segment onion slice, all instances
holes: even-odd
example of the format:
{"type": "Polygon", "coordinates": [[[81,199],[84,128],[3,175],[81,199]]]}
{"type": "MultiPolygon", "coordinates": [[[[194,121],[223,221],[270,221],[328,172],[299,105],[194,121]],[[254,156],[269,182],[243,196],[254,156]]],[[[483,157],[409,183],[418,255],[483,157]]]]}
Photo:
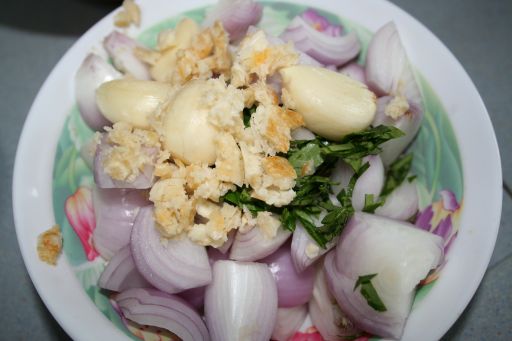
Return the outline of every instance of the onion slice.
{"type": "Polygon", "coordinates": [[[249,26],[258,24],[263,14],[263,6],[260,4],[252,0],[219,0],[216,6],[209,10],[203,23],[203,27],[212,26],[217,19],[221,21],[225,30],[229,33],[230,41],[236,41],[244,37],[249,26]]]}
{"type": "Polygon", "coordinates": [[[291,250],[292,260],[295,268],[298,273],[302,272],[336,245],[337,239],[334,239],[327,244],[325,249],[320,247],[310,236],[308,232],[304,228],[302,224],[298,222],[292,236],[291,250]]]}
{"type": "Polygon", "coordinates": [[[138,288],[125,291],[116,296],[115,300],[124,317],[137,323],[143,325],[150,325],[168,330],[183,340],[206,341],[210,340],[206,326],[197,312],[186,302],[178,296],[166,294],[155,289],[149,289],[138,288]]]}
{"type": "Polygon", "coordinates": [[[367,85],[367,82],[364,67],[359,64],[355,62],[353,62],[348,64],[339,70],[339,72],[346,75],[351,78],[360,82],[367,85]]]}
{"type": "Polygon", "coordinates": [[[213,282],[206,288],[205,305],[205,315],[208,328],[213,341],[237,341],[241,340],[252,341],[268,341],[274,328],[277,312],[277,288],[271,272],[265,264],[244,262],[228,261],[219,260],[213,265],[213,282]]]}
{"type": "MultiPolygon", "coordinates": [[[[154,171],[154,166],[150,164],[146,164],[142,172],[132,182],[116,180],[109,176],[105,171],[103,166],[105,158],[113,147],[106,141],[105,135],[96,149],[93,168],[94,180],[98,187],[106,189],[116,188],[133,189],[147,189],[151,188],[155,181],[153,173],[154,171]]],[[[157,156],[158,151],[154,148],[146,148],[146,154],[157,156]]]]}
{"type": "Polygon", "coordinates": [[[405,180],[402,184],[392,191],[385,199],[384,204],[375,210],[375,214],[393,219],[406,221],[415,215],[418,210],[419,204],[419,197],[418,197],[416,181],[411,181],[405,180]]]}
{"type": "Polygon", "coordinates": [[[386,95],[403,96],[412,104],[421,108],[421,94],[416,82],[404,48],[401,41],[396,25],[391,21],[378,30],[374,35],[371,40],[368,48],[366,62],[366,77],[369,87],[380,96],[386,95]]]}
{"type": "Polygon", "coordinates": [[[266,263],[273,275],[276,282],[278,293],[278,306],[286,308],[297,306],[307,303],[311,297],[313,289],[315,272],[313,268],[309,268],[299,273],[295,270],[290,251],[290,243],[287,243],[269,256],[261,260],[262,263],[266,263]]]}
{"type": "Polygon", "coordinates": [[[347,34],[343,36],[331,36],[325,33],[318,31],[314,28],[300,16],[296,16],[290,23],[284,32],[279,37],[286,42],[291,41],[297,49],[307,54],[324,65],[331,65],[340,66],[357,56],[360,50],[360,44],[357,35],[353,32],[347,34]]]}
{"type": "Polygon", "coordinates": [[[131,75],[137,79],[144,80],[150,80],[151,78],[147,65],[137,58],[134,53],[134,49],[139,46],[140,46],[138,42],[124,34],[118,31],[114,31],[107,36],[103,42],[103,45],[113,62],[116,68],[124,73],[131,75]]]}
{"type": "Polygon", "coordinates": [[[379,154],[385,166],[389,166],[407,147],[412,141],[416,135],[420,127],[423,116],[423,110],[421,106],[418,106],[409,102],[409,109],[401,116],[395,119],[386,114],[386,108],[393,98],[390,96],[385,96],[377,99],[377,110],[372,125],[376,126],[380,125],[393,126],[401,130],[406,135],[386,142],[381,145],[382,152],[379,154]]]}
{"type": "Polygon", "coordinates": [[[435,268],[443,261],[443,238],[422,230],[408,223],[364,213],[356,212],[344,229],[337,247],[326,256],[324,263],[328,287],[342,310],[358,328],[381,337],[397,339],[401,337],[405,323],[410,312],[415,290],[419,282],[426,277],[430,270],[435,268]],[[375,275],[370,281],[384,306],[384,310],[376,311],[361,293],[361,288],[355,289],[355,284],[361,276],[375,275]]]}
{"type": "Polygon", "coordinates": [[[255,261],[263,258],[271,254],[279,248],[291,236],[291,232],[281,227],[279,228],[275,237],[270,239],[263,234],[258,226],[256,226],[246,233],[237,232],[230,250],[229,258],[233,260],[244,261],[255,261]]]}
{"type": "Polygon", "coordinates": [[[118,71],[103,59],[97,55],[93,54],[89,54],[84,60],[77,72],[75,79],[75,94],[80,114],[85,123],[93,130],[100,130],[105,126],[111,125],[110,121],[107,120],[100,111],[96,103],[96,90],[102,83],[117,79],[123,76],[118,71]]]}
{"type": "Polygon", "coordinates": [[[140,273],[155,287],[165,292],[176,293],[189,289],[206,285],[211,282],[211,269],[205,247],[195,244],[188,239],[162,241],[160,235],[155,226],[152,205],[140,209],[136,218],[131,236],[131,248],[135,263],[140,273]]]}
{"type": "Polygon", "coordinates": [[[271,339],[278,341],[288,341],[292,335],[294,335],[299,329],[303,323],[306,318],[307,314],[307,305],[301,305],[296,307],[286,308],[279,308],[277,312],[277,317],[276,324],[272,333],[271,339]]]}
{"type": "Polygon", "coordinates": [[[115,254],[109,262],[99,278],[98,283],[98,287],[105,289],[118,292],[133,288],[151,288],[151,285],[140,274],[136,268],[129,245],[126,245],[115,254]]]}
{"type": "Polygon", "coordinates": [[[336,302],[335,298],[331,295],[327,286],[324,270],[321,267],[316,274],[312,299],[309,302],[309,313],[313,324],[320,333],[325,341],[336,341],[344,337],[352,337],[359,334],[360,332],[346,316],[341,310],[336,302]]]}
{"type": "MultiPolygon", "coordinates": [[[[369,162],[369,167],[357,180],[352,193],[352,205],[356,211],[361,211],[365,205],[365,196],[368,194],[372,194],[376,198],[379,196],[384,184],[385,176],[384,166],[379,155],[370,155],[363,158],[363,163],[369,162]]],[[[331,176],[331,181],[338,183],[337,185],[332,186],[333,191],[336,195],[349,184],[350,180],[354,173],[351,167],[341,160],[337,162],[331,176]]]]}
{"type": "Polygon", "coordinates": [[[138,190],[112,189],[103,189],[95,187],[93,190],[93,202],[96,221],[96,227],[93,233],[93,241],[95,249],[99,252],[102,257],[108,260],[122,248],[129,244],[132,228],[137,214],[140,208],[149,204],[146,193],[138,190]]]}

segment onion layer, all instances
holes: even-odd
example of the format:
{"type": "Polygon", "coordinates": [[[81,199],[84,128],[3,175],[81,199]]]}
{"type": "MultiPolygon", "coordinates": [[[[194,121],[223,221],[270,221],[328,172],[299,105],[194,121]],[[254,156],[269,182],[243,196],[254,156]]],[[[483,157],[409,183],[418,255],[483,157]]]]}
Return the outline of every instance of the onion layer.
{"type": "Polygon", "coordinates": [[[170,240],[163,242],[159,233],[156,229],[153,217],[153,206],[147,206],[140,209],[135,221],[131,237],[131,247],[136,266],[141,274],[155,287],[165,292],[172,293],[176,293],[192,288],[203,286],[207,284],[211,281],[211,270],[207,254],[205,248],[191,242],[187,237],[179,240],[170,240]]]}
{"type": "Polygon", "coordinates": [[[287,308],[305,304],[310,300],[313,291],[314,277],[315,273],[313,268],[309,268],[299,273],[295,270],[290,252],[290,242],[286,244],[269,256],[260,261],[266,263],[273,275],[276,282],[278,293],[278,306],[287,308]]]}
{"type": "Polygon", "coordinates": [[[337,239],[334,239],[326,245],[325,249],[320,247],[310,236],[308,232],[304,228],[300,222],[295,225],[296,227],[292,238],[291,249],[292,261],[297,272],[301,273],[323,255],[335,246],[337,239]]]}
{"type": "Polygon", "coordinates": [[[96,249],[102,257],[108,260],[122,248],[129,244],[132,228],[137,214],[140,208],[149,204],[144,192],[137,190],[115,189],[102,189],[95,187],[93,191],[93,202],[96,221],[96,227],[93,233],[93,242],[96,249]]]}
{"type": "Polygon", "coordinates": [[[274,328],[277,312],[277,287],[270,271],[265,264],[244,262],[226,261],[216,261],[213,267],[213,282],[206,288],[205,305],[205,316],[210,334],[213,341],[237,341],[241,340],[252,341],[268,341],[274,328]]]}
{"type": "Polygon", "coordinates": [[[389,96],[378,98],[377,103],[377,110],[372,125],[376,126],[380,125],[393,126],[401,130],[405,135],[401,137],[388,141],[381,145],[382,152],[379,154],[385,166],[389,166],[405,149],[409,145],[416,135],[420,127],[423,116],[423,111],[420,106],[409,103],[410,107],[408,111],[396,119],[391,117],[386,114],[386,108],[393,98],[389,96]]]}
{"type": "Polygon", "coordinates": [[[339,72],[348,76],[351,78],[360,82],[367,85],[365,71],[364,67],[360,65],[355,62],[352,62],[342,68],[339,72]]]}
{"type": "Polygon", "coordinates": [[[106,37],[103,43],[105,49],[108,53],[117,69],[123,72],[131,75],[137,79],[144,80],[150,80],[151,78],[147,65],[137,58],[134,53],[134,49],[140,45],[133,39],[124,34],[117,31],[114,31],[106,37]]]}
{"type": "Polygon", "coordinates": [[[296,16],[291,22],[287,28],[279,37],[287,42],[292,41],[297,49],[309,55],[319,62],[325,65],[332,65],[339,66],[344,64],[354,58],[360,52],[360,44],[356,34],[353,32],[343,36],[332,36],[319,31],[314,28],[300,16],[296,16]]]}
{"type": "MultiPolygon", "coordinates": [[[[384,184],[385,174],[383,164],[379,155],[371,155],[363,158],[363,163],[368,162],[370,167],[358,178],[353,190],[352,199],[352,205],[356,211],[361,211],[364,207],[366,194],[372,194],[376,198],[378,197],[384,184]]],[[[339,184],[332,187],[335,194],[339,193],[344,188],[348,185],[350,180],[354,173],[351,167],[347,164],[340,160],[336,165],[330,180],[339,184]]]]}
{"type": "Polygon", "coordinates": [[[182,340],[205,341],[210,340],[206,326],[196,311],[186,302],[178,296],[167,294],[154,289],[146,289],[138,288],[136,289],[130,289],[116,296],[115,300],[123,315],[128,319],[142,325],[149,325],[169,330],[182,340]]]}
{"type": "Polygon", "coordinates": [[[121,77],[121,74],[108,63],[100,57],[94,54],[89,54],[84,60],[77,73],[75,79],[75,94],[79,110],[82,118],[89,127],[94,130],[100,130],[105,126],[111,125],[110,121],[107,120],[100,111],[96,103],[96,90],[101,84],[121,77]]]}
{"type": "Polygon", "coordinates": [[[295,306],[297,307],[285,308],[279,308],[277,312],[277,317],[276,324],[272,333],[271,339],[278,341],[288,341],[293,334],[298,331],[305,319],[307,315],[307,309],[306,305],[295,306]]]}
{"type": "Polygon", "coordinates": [[[262,233],[260,228],[256,226],[246,233],[237,232],[233,243],[231,247],[229,259],[244,261],[253,261],[261,259],[271,254],[275,251],[291,236],[291,232],[281,227],[279,228],[275,237],[271,239],[268,238],[262,233]]]}
{"type": "Polygon", "coordinates": [[[313,324],[320,333],[325,341],[338,341],[340,338],[358,335],[359,331],[340,309],[335,299],[330,293],[327,286],[324,270],[321,267],[317,272],[314,285],[313,296],[309,303],[309,313],[313,324]]]}
{"type": "Polygon", "coordinates": [[[102,273],[98,281],[98,287],[105,289],[120,292],[132,288],[151,288],[151,285],[139,273],[135,266],[129,245],[127,245],[118,251],[112,258],[102,273]]]}
{"type": "Polygon", "coordinates": [[[389,22],[378,30],[373,36],[368,48],[366,63],[366,77],[370,88],[380,96],[386,95],[403,96],[412,104],[421,108],[421,94],[417,85],[404,48],[397,30],[396,26],[393,22],[389,22]]]}
{"type": "Polygon", "coordinates": [[[407,220],[412,217],[418,210],[419,202],[416,181],[410,182],[406,180],[395,189],[386,197],[385,202],[382,206],[377,208],[374,212],[378,215],[398,220],[407,220]]]}
{"type": "Polygon", "coordinates": [[[342,310],[358,328],[376,335],[387,338],[399,339],[410,311],[416,287],[421,280],[425,278],[431,269],[435,269],[443,260],[443,239],[433,234],[419,229],[408,223],[364,213],[356,212],[345,228],[335,249],[326,256],[324,263],[328,285],[330,290],[342,310]],[[363,296],[360,289],[354,290],[356,282],[361,276],[375,275],[371,280],[372,285],[384,306],[384,311],[377,311],[363,296]]]}
{"type": "Polygon", "coordinates": [[[229,33],[230,41],[236,41],[242,38],[246,33],[249,26],[257,24],[261,19],[263,12],[263,6],[260,4],[252,0],[219,0],[217,5],[208,12],[202,26],[211,26],[217,20],[221,21],[225,30],[229,33]]]}

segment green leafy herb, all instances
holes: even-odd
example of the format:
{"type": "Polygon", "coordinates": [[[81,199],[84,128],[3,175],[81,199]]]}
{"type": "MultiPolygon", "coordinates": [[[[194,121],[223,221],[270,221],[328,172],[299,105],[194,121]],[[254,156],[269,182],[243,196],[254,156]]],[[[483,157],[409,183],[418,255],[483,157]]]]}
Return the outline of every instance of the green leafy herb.
{"type": "Polygon", "coordinates": [[[361,287],[360,291],[362,295],[366,300],[369,306],[370,306],[377,311],[382,312],[388,311],[384,304],[380,298],[371,281],[378,274],[368,274],[370,275],[359,276],[356,282],[353,290],[355,291],[359,286],[361,287]]]}
{"type": "Polygon", "coordinates": [[[254,215],[261,211],[274,211],[274,207],[269,205],[262,201],[251,197],[248,187],[239,187],[234,191],[230,191],[223,196],[222,199],[224,201],[239,207],[240,209],[245,207],[254,215]]]}
{"type": "Polygon", "coordinates": [[[243,113],[243,118],[244,126],[246,127],[250,127],[250,119],[252,115],[256,110],[257,106],[253,106],[250,108],[244,108],[243,113]]]}
{"type": "Polygon", "coordinates": [[[297,217],[296,216],[296,215],[292,213],[289,209],[285,207],[281,213],[280,219],[283,226],[285,228],[288,230],[293,232],[295,230],[297,217]]]}
{"type": "Polygon", "coordinates": [[[402,184],[402,183],[407,177],[412,165],[413,158],[413,154],[408,154],[393,162],[389,167],[388,171],[387,171],[385,183],[382,191],[380,196],[384,197],[388,195],[395,189],[402,184]]]}
{"type": "Polygon", "coordinates": [[[369,155],[378,154],[381,150],[380,145],[385,142],[405,135],[402,131],[395,127],[379,125],[381,126],[369,128],[363,131],[347,135],[339,142],[333,142],[320,138],[309,141],[293,141],[290,149],[288,153],[288,159],[296,171],[299,177],[310,174],[313,171],[328,159],[342,159],[347,163],[356,171],[362,164],[362,158],[369,155]]]}
{"type": "Polygon", "coordinates": [[[384,204],[384,199],[380,198],[376,201],[374,201],[374,195],[372,194],[366,194],[365,197],[365,201],[364,205],[363,212],[370,213],[374,213],[376,209],[384,204]]]}

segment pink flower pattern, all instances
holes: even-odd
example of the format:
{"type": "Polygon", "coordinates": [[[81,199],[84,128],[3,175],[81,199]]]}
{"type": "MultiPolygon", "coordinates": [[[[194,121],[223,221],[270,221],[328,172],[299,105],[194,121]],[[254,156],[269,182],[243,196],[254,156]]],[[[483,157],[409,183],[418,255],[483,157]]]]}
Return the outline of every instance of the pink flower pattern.
{"type": "Polygon", "coordinates": [[[88,261],[94,260],[99,254],[95,249],[92,242],[92,235],[96,225],[91,189],[87,187],[79,187],[76,192],[67,198],[65,202],[65,214],[71,226],[79,238],[85,253],[88,261]]]}

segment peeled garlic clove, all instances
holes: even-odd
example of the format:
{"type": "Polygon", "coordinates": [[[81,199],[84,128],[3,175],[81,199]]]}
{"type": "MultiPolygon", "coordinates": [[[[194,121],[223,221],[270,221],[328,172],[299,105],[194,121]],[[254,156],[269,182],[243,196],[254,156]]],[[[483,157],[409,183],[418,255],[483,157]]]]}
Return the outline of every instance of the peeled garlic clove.
{"type": "Polygon", "coordinates": [[[163,53],[162,57],[160,58],[150,70],[151,75],[155,80],[162,81],[169,81],[176,67],[177,55],[178,50],[190,47],[194,37],[200,33],[200,28],[196,22],[188,18],[185,18],[179,22],[172,35],[169,31],[164,31],[159,37],[158,47],[163,53]]]}
{"type": "Polygon", "coordinates": [[[339,140],[345,135],[365,129],[371,124],[376,112],[376,97],[365,85],[342,74],[319,67],[299,65],[289,67],[279,70],[283,80],[283,100],[284,104],[296,110],[303,115],[307,128],[316,133],[330,140],[339,140]]]}
{"type": "Polygon", "coordinates": [[[140,128],[149,128],[148,116],[156,110],[159,106],[174,95],[174,87],[168,84],[151,81],[121,79],[104,83],[96,90],[96,102],[100,110],[107,119],[114,123],[120,121],[129,123],[135,127],[140,128]]]}
{"type": "Polygon", "coordinates": [[[173,156],[188,164],[213,164],[216,159],[216,150],[214,142],[215,137],[218,133],[216,129],[208,122],[208,108],[201,104],[200,99],[206,97],[210,88],[208,86],[206,81],[196,80],[187,83],[176,95],[173,101],[169,104],[169,108],[164,117],[163,122],[163,130],[164,144],[167,150],[171,152],[173,156]]]}

